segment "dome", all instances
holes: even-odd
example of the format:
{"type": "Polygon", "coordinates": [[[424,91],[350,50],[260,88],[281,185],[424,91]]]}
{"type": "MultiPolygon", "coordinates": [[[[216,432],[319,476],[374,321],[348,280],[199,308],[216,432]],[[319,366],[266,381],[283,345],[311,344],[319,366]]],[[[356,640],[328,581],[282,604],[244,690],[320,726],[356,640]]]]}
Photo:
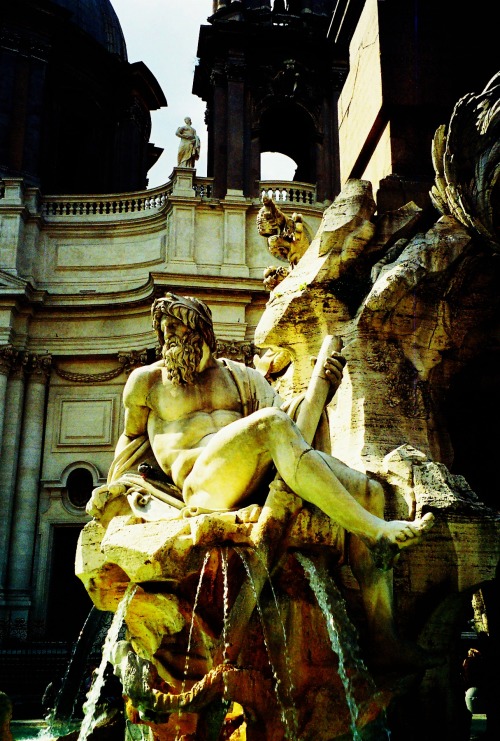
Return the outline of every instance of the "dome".
{"type": "Polygon", "coordinates": [[[110,0],[52,0],[53,3],[67,10],[70,14],[70,20],[84,32],[91,36],[109,52],[118,56],[123,60],[127,61],[127,51],[124,36],[118,18],[110,0]]]}

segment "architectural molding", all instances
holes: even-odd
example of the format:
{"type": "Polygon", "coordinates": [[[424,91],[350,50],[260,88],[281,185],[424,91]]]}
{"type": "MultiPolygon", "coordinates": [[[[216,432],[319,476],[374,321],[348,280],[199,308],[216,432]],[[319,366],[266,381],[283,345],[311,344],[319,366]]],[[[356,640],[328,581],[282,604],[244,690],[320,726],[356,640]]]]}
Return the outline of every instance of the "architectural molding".
{"type": "Polygon", "coordinates": [[[148,363],[147,352],[147,348],[139,351],[121,352],[117,353],[118,358],[120,365],[117,367],[108,371],[97,373],[81,373],[66,371],[56,364],[54,364],[54,372],[61,378],[68,381],[81,384],[99,384],[107,382],[116,378],[123,373],[129,375],[132,370],[136,368],[144,365],[148,363]]]}
{"type": "Polygon", "coordinates": [[[15,363],[19,353],[10,345],[5,345],[0,347],[0,374],[8,376],[10,373],[15,363]]]}

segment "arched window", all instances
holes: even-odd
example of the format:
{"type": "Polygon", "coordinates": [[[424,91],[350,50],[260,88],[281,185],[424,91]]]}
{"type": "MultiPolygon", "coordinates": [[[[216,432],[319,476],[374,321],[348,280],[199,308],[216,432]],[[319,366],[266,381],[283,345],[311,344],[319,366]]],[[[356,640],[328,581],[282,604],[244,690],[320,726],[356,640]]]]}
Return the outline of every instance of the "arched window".
{"type": "MultiPolygon", "coordinates": [[[[303,107],[292,102],[282,101],[278,104],[270,105],[262,114],[260,118],[260,154],[268,152],[279,153],[289,158],[297,165],[292,180],[314,184],[316,180],[317,163],[316,158],[317,135],[313,119],[309,113],[305,111],[303,107]]],[[[261,180],[268,179],[261,176],[261,180]]]]}
{"type": "Polygon", "coordinates": [[[286,155],[276,152],[261,152],[261,180],[270,180],[293,181],[297,166],[296,162],[286,155]]]}
{"type": "Polygon", "coordinates": [[[85,468],[81,467],[73,470],[68,475],[66,484],[68,499],[72,506],[79,509],[84,509],[91,496],[94,485],[91,472],[85,468]]]}

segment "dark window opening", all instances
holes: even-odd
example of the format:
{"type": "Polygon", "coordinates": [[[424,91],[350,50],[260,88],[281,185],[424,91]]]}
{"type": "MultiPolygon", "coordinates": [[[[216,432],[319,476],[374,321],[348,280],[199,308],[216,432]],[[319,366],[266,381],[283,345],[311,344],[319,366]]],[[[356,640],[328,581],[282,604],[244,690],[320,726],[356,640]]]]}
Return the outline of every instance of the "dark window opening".
{"type": "Polygon", "coordinates": [[[66,486],[69,500],[72,505],[77,508],[84,509],[91,496],[93,487],[93,477],[89,470],[82,468],[77,468],[69,473],[66,486]]]}
{"type": "Polygon", "coordinates": [[[48,603],[47,626],[47,639],[57,641],[75,641],[90,611],[92,604],[83,584],[75,573],[75,557],[78,538],[81,530],[81,526],[54,526],[51,565],[51,574],[48,603]]]}

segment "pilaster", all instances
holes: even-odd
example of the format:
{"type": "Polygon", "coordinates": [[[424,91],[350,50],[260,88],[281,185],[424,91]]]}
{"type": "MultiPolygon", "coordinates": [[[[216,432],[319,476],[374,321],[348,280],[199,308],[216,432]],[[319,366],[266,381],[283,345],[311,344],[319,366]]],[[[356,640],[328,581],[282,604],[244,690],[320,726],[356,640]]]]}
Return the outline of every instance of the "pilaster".
{"type": "Polygon", "coordinates": [[[4,194],[0,201],[0,268],[5,272],[17,275],[18,248],[22,238],[23,220],[26,210],[24,199],[24,183],[22,178],[2,178],[4,194]]]}
{"type": "Polygon", "coordinates": [[[9,274],[22,277],[34,283],[35,260],[40,227],[40,191],[36,188],[26,188],[22,178],[2,178],[4,194],[0,201],[0,269],[9,274]]]}
{"type": "Polygon", "coordinates": [[[171,198],[172,205],[171,222],[171,239],[168,248],[168,262],[172,264],[174,270],[185,273],[198,273],[195,258],[195,211],[197,200],[196,194],[193,188],[193,182],[196,171],[192,168],[174,168],[171,178],[173,184],[171,198]]]}
{"type": "Polygon", "coordinates": [[[8,598],[11,608],[11,620],[26,620],[26,627],[31,599],[30,592],[37,519],[39,484],[42,450],[46,389],[51,367],[51,355],[32,355],[29,359],[27,384],[23,418],[15,497],[15,517],[13,521],[8,580],[9,593],[8,598]]]}
{"type": "Polygon", "coordinates": [[[242,191],[233,190],[227,194],[223,202],[224,214],[223,259],[221,273],[228,276],[249,277],[249,269],[246,263],[246,255],[245,251],[246,241],[246,212],[250,204],[248,200],[244,198],[242,191]]]}
{"type": "Polygon", "coordinates": [[[25,382],[25,375],[24,371],[28,358],[27,353],[15,351],[11,353],[10,346],[5,346],[2,353],[3,359],[2,368],[9,366],[10,375],[8,379],[3,409],[4,413],[4,424],[0,458],[2,462],[2,494],[0,498],[0,610],[5,601],[9,550],[16,483],[16,476],[19,453],[25,382]]]}

